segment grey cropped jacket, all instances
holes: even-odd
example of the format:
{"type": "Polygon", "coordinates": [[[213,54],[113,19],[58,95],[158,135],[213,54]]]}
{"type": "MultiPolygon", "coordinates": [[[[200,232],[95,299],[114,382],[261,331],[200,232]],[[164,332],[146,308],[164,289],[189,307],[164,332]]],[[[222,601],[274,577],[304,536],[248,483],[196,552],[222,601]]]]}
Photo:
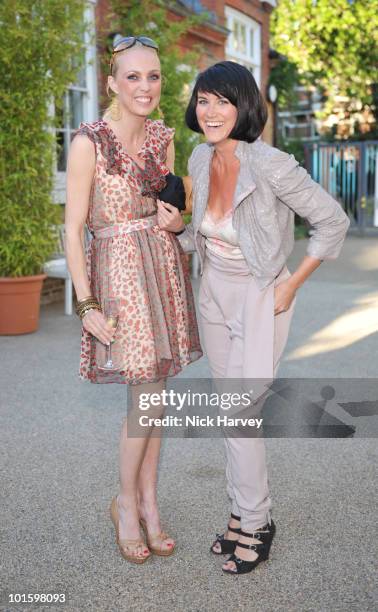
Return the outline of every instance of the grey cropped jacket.
{"type": "MultiPolygon", "coordinates": [[[[272,147],[261,140],[252,143],[238,142],[235,152],[236,157],[240,160],[240,171],[234,196],[232,223],[237,233],[240,247],[248,266],[261,290],[266,287],[278,276],[294,246],[294,212],[308,220],[313,229],[308,243],[307,254],[321,260],[338,258],[350,221],[338,202],[334,199],[300,166],[293,156],[272,147]]],[[[199,231],[208,202],[210,169],[214,146],[207,143],[196,146],[187,164],[193,183],[193,200],[192,221],[178,238],[185,251],[198,251],[202,274],[205,255],[205,238],[199,231]]]]}

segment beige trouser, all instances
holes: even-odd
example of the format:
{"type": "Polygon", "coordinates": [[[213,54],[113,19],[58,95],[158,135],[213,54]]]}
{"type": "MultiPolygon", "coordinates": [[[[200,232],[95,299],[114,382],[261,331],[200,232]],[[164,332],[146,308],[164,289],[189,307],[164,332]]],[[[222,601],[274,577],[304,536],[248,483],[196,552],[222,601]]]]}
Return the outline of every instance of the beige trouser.
{"type": "MultiPolygon", "coordinates": [[[[213,378],[225,380],[230,379],[273,379],[286,343],[294,307],[295,299],[288,311],[274,317],[274,285],[290,277],[286,266],[273,284],[261,291],[258,287],[244,260],[234,260],[222,258],[207,251],[199,298],[199,309],[203,334],[203,344],[208,357],[213,378]]],[[[227,464],[226,470],[227,484],[227,491],[232,502],[232,512],[241,517],[242,530],[252,531],[270,522],[271,499],[269,495],[264,441],[263,437],[225,437],[227,464]]]]}

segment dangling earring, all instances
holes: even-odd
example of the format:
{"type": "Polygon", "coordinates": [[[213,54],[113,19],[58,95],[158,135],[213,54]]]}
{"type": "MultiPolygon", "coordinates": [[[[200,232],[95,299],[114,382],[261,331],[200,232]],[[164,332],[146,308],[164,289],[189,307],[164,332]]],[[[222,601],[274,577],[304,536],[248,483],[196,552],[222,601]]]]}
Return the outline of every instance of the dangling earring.
{"type": "Polygon", "coordinates": [[[117,95],[112,100],[110,104],[109,111],[110,116],[113,121],[118,121],[120,120],[122,115],[120,106],[117,95]]]}

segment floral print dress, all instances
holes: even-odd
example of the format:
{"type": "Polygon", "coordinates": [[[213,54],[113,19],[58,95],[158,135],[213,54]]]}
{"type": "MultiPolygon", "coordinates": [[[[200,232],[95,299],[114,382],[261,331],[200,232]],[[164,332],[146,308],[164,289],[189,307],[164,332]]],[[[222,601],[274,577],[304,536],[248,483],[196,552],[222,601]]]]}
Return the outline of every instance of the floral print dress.
{"type": "Polygon", "coordinates": [[[155,381],[179,373],[184,366],[202,356],[187,260],[175,234],[159,229],[156,223],[157,194],[165,185],[167,147],[174,134],[174,130],[166,127],[163,122],[147,119],[145,125],[146,139],[137,155],[145,161],[143,170],[127,153],[106,121],[101,120],[91,124],[82,123],[76,133],[85,135],[94,143],[96,154],[96,167],[91,192],[87,226],[93,237],[87,248],[87,268],[92,294],[97,297],[104,312],[110,299],[116,299],[119,318],[113,349],[116,353],[117,370],[105,370],[101,368],[105,347],[83,327],[81,343],[80,378],[95,383],[126,383],[135,384],[155,381]]]}

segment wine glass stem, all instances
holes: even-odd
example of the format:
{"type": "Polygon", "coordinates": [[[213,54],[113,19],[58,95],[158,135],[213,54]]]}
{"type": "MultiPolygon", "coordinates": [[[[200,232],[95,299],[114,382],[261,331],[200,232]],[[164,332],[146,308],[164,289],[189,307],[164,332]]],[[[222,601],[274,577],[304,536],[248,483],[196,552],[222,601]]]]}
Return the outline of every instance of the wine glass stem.
{"type": "Polygon", "coordinates": [[[111,348],[111,344],[109,344],[107,348],[107,361],[108,363],[112,361],[111,348]]]}

